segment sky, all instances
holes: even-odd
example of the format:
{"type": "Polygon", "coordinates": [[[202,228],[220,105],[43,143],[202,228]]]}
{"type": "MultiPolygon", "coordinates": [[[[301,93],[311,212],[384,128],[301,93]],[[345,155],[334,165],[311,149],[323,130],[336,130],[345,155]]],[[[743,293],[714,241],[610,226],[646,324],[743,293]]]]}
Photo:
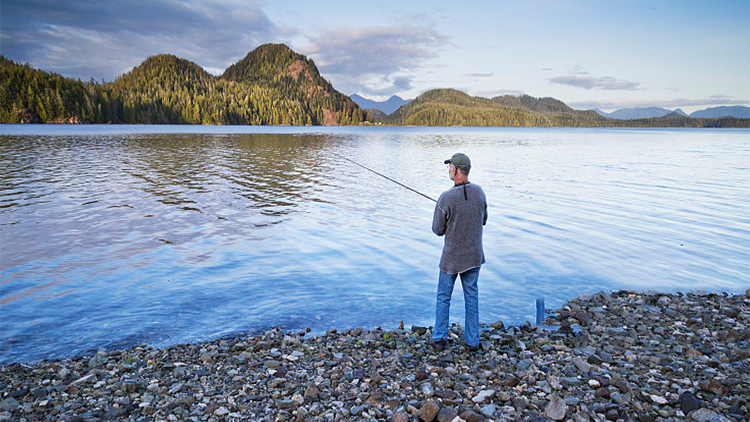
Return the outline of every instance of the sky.
{"type": "Polygon", "coordinates": [[[265,0],[1,0],[0,5],[0,53],[8,59],[81,80],[112,81],[153,55],[167,53],[192,61],[217,76],[262,43],[283,43],[314,61],[323,76],[340,92],[382,101],[395,94],[407,100],[433,88],[454,88],[475,96],[522,95],[556,98],[577,109],[600,109],[606,111],[635,107],[680,108],[686,112],[722,105],[750,105],[750,3],[746,0],[691,1],[589,0],[468,1],[416,0],[341,1],[265,0]]]}

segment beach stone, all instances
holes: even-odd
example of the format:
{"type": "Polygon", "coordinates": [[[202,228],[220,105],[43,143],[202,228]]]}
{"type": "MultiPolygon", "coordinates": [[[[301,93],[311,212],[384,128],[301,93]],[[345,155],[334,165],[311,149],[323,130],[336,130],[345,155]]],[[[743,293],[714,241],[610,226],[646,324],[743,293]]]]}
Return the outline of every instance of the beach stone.
{"type": "Polygon", "coordinates": [[[10,397],[0,401],[0,410],[5,411],[12,411],[20,407],[20,403],[14,398],[10,397]]]}
{"type": "Polygon", "coordinates": [[[493,404],[488,404],[486,405],[481,407],[481,413],[485,416],[489,418],[493,418],[496,411],[496,406],[493,404]]]}
{"type": "Polygon", "coordinates": [[[578,368],[580,372],[585,373],[589,373],[591,370],[591,365],[580,357],[577,357],[573,359],[573,361],[574,365],[578,368]]]}
{"type": "Polygon", "coordinates": [[[519,371],[524,371],[528,369],[534,361],[531,359],[521,359],[516,365],[516,370],[519,371]]]}
{"type": "Polygon", "coordinates": [[[567,403],[561,398],[556,394],[554,394],[549,402],[545,407],[544,413],[546,417],[556,421],[563,420],[567,411],[567,403]]]}
{"type": "Polygon", "coordinates": [[[438,412],[437,419],[438,422],[452,422],[458,415],[457,410],[451,407],[444,407],[438,412]]]}
{"type": "Polygon", "coordinates": [[[97,368],[103,365],[107,360],[107,355],[104,351],[99,351],[89,360],[88,365],[89,369],[97,368]]]}
{"type": "Polygon", "coordinates": [[[320,392],[316,385],[314,383],[310,383],[307,387],[303,395],[305,399],[309,400],[313,400],[317,399],[320,392]]]}
{"type": "Polygon", "coordinates": [[[463,412],[462,412],[459,417],[463,420],[467,422],[482,422],[486,420],[484,416],[478,414],[471,410],[467,410],[463,412]]]}
{"type": "Polygon", "coordinates": [[[144,416],[149,416],[154,414],[158,411],[157,410],[156,408],[150,405],[147,405],[140,407],[140,414],[144,416]]]}
{"type": "Polygon", "coordinates": [[[422,369],[420,369],[415,372],[415,379],[418,381],[423,381],[430,378],[430,374],[426,371],[422,369]]]}
{"type": "Polygon", "coordinates": [[[398,412],[394,413],[391,417],[392,422],[407,422],[409,421],[409,417],[407,413],[402,411],[403,412],[398,412]]]}
{"type": "Polygon", "coordinates": [[[476,396],[471,399],[475,403],[484,403],[484,402],[495,394],[495,390],[481,390],[476,396]]]}
{"type": "MultiPolygon", "coordinates": [[[[492,346],[484,353],[470,354],[458,346],[449,348],[450,360],[433,351],[427,344],[429,328],[422,337],[411,331],[353,329],[311,337],[275,328],[256,335],[154,349],[145,345],[94,356],[20,364],[0,365],[0,420],[54,420],[79,422],[105,420],[221,422],[225,420],[306,421],[390,420],[397,421],[434,420],[516,422],[563,420],[577,422],[607,421],[674,422],[684,421],[737,422],[747,419],[748,401],[744,390],[750,378],[747,364],[750,333],[749,297],[719,293],[703,295],[613,292],[608,299],[606,295],[585,295],[566,304],[568,315],[584,312],[591,318],[585,331],[539,329],[528,325],[485,330],[480,336],[492,346]],[[99,367],[88,369],[91,361],[104,359],[99,367]],[[571,347],[579,336],[587,346],[571,347]],[[664,306],[656,306],[659,297],[666,297],[664,306]],[[210,363],[202,359],[204,353],[212,356],[210,363]]],[[[576,324],[556,315],[547,317],[548,325],[576,324]]],[[[462,330],[454,325],[449,334],[453,340],[460,338],[462,330]]]]}
{"type": "Polygon", "coordinates": [[[656,395],[652,395],[654,394],[650,395],[649,396],[653,403],[660,405],[664,405],[668,403],[668,401],[666,398],[656,395]]]}
{"type": "Polygon", "coordinates": [[[90,382],[96,381],[96,374],[90,374],[80,378],[72,383],[71,385],[82,384],[90,382]]]}
{"type": "Polygon", "coordinates": [[[627,380],[621,378],[614,383],[614,386],[618,388],[619,389],[621,393],[627,393],[632,391],[632,389],[629,384],[627,380]]]}
{"type": "Polygon", "coordinates": [[[697,422],[732,422],[731,420],[721,415],[714,411],[709,409],[704,408],[696,410],[690,414],[691,419],[697,422]]]}
{"type": "Polygon", "coordinates": [[[435,391],[434,395],[441,398],[445,400],[455,400],[458,396],[457,392],[451,391],[442,390],[439,390],[435,391]]]}
{"type": "Polygon", "coordinates": [[[428,398],[433,396],[435,391],[434,392],[434,388],[431,383],[427,382],[421,384],[421,389],[423,394],[428,398]]]}
{"type": "Polygon", "coordinates": [[[427,400],[424,404],[419,411],[419,415],[420,419],[426,422],[430,422],[435,419],[440,409],[439,404],[433,400],[427,400]]]}
{"type": "Polygon", "coordinates": [[[721,383],[715,379],[711,379],[708,383],[701,385],[701,387],[704,391],[719,395],[723,394],[723,387],[721,383]]]}
{"type": "Polygon", "coordinates": [[[701,403],[699,399],[695,395],[689,391],[684,391],[680,396],[680,407],[683,413],[687,415],[691,412],[700,408],[701,407],[701,403]]]}

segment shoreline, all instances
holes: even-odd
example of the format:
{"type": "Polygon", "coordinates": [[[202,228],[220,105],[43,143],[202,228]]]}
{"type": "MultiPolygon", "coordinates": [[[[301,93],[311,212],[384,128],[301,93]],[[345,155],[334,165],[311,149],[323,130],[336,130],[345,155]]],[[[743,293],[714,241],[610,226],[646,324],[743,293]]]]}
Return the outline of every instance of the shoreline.
{"type": "Polygon", "coordinates": [[[750,420],[750,289],[744,294],[710,293],[601,292],[572,299],[545,320],[544,326],[561,326],[556,331],[531,326],[507,327],[498,321],[483,328],[479,351],[471,352],[464,348],[460,326],[451,327],[449,348],[437,352],[426,343],[432,331],[424,327],[365,330],[361,329],[331,330],[320,337],[274,329],[253,336],[224,338],[202,343],[175,345],[158,350],[146,345],[61,360],[0,365],[0,420],[100,421],[111,420],[146,421],[177,420],[200,421],[327,421],[332,420],[445,421],[676,421],[680,420],[738,422],[750,420]]]}

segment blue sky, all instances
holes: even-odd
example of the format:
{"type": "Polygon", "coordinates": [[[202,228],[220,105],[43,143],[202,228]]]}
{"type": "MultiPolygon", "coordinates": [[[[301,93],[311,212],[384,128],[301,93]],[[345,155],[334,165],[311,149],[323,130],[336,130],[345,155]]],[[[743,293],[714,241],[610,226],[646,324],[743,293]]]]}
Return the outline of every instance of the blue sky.
{"type": "Polygon", "coordinates": [[[0,5],[0,52],[9,59],[75,78],[112,80],[154,54],[170,53],[195,62],[216,75],[260,44],[281,41],[315,61],[324,77],[343,93],[384,100],[393,94],[410,99],[431,88],[456,88],[475,96],[490,97],[506,94],[556,98],[575,108],[612,110],[620,108],[653,106],[690,111],[718,105],[748,105],[750,98],[750,1],[584,1],[548,0],[475,2],[382,0],[377,2],[277,0],[273,1],[197,0],[122,0],[115,2],[95,0],[4,0],[0,5]]]}

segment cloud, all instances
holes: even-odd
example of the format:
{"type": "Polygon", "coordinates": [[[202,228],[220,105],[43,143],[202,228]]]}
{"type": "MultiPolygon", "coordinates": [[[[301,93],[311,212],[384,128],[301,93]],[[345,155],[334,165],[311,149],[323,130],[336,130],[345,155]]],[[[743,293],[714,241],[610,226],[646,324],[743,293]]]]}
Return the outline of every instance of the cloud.
{"type": "Polygon", "coordinates": [[[29,62],[36,67],[85,80],[90,77],[112,79],[140,63],[149,55],[171,53],[213,70],[224,69],[263,42],[273,41],[282,34],[254,1],[212,0],[193,1],[183,0],[134,0],[113,2],[92,0],[61,1],[57,0],[9,0],[3,2],[0,24],[2,39],[2,54],[10,59],[21,62],[29,62]]]}
{"type": "Polygon", "coordinates": [[[608,76],[603,77],[579,76],[572,75],[568,76],[555,77],[548,79],[553,83],[572,86],[574,87],[586,89],[609,90],[638,90],[640,83],[638,82],[631,82],[623,80],[619,80],[608,76]]]}
{"type": "Polygon", "coordinates": [[[489,78],[495,75],[493,74],[495,73],[470,73],[465,75],[466,77],[479,78],[489,78]]]}
{"type": "Polygon", "coordinates": [[[432,27],[409,24],[404,25],[359,27],[345,26],[330,29],[308,37],[310,44],[299,48],[301,52],[314,60],[321,73],[335,81],[334,85],[343,92],[360,92],[370,94],[382,95],[388,91],[411,89],[411,73],[421,68],[426,61],[437,57],[437,51],[448,43],[448,38],[432,27]]]}

